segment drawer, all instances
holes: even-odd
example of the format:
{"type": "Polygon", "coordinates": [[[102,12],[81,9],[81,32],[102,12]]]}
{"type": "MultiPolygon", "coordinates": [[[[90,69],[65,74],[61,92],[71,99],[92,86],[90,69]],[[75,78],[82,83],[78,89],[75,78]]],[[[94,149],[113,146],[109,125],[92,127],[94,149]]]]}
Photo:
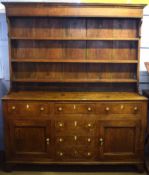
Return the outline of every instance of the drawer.
{"type": "Polygon", "coordinates": [[[59,133],[63,135],[68,135],[69,132],[69,136],[71,134],[88,135],[93,134],[95,131],[95,123],[96,122],[92,121],[87,120],[89,121],[75,120],[59,120],[55,121],[55,127],[56,133],[59,133]]]}
{"type": "Polygon", "coordinates": [[[25,116],[36,115],[37,118],[38,116],[48,114],[50,110],[49,111],[50,106],[51,105],[40,102],[38,104],[37,102],[19,101],[15,102],[17,101],[13,102],[8,102],[7,105],[8,113],[12,115],[21,115],[25,116]]]}
{"type": "Polygon", "coordinates": [[[80,136],[79,133],[78,134],[70,135],[72,136],[68,135],[67,136],[65,135],[60,135],[62,134],[56,135],[55,140],[57,145],[62,148],[63,146],[74,145],[80,146],[83,145],[86,147],[89,147],[95,145],[95,137],[93,136],[87,136],[89,137],[85,136],[80,136]]]}
{"type": "Polygon", "coordinates": [[[142,112],[142,104],[140,103],[123,103],[115,102],[111,102],[109,103],[97,103],[96,106],[96,113],[105,114],[141,114],[142,112]]]}
{"type": "Polygon", "coordinates": [[[96,155],[94,150],[93,148],[77,147],[67,147],[65,148],[57,148],[56,153],[56,159],[61,160],[70,160],[75,161],[80,160],[84,160],[89,161],[87,160],[95,159],[95,155],[96,155]]]}
{"type": "Polygon", "coordinates": [[[76,113],[81,114],[91,114],[95,113],[95,105],[91,103],[81,103],[83,104],[79,103],[81,104],[73,103],[56,103],[54,106],[55,115],[56,114],[78,114],[76,113]]]}
{"type": "Polygon", "coordinates": [[[54,113],[57,114],[93,114],[106,114],[104,115],[111,114],[141,114],[142,112],[142,105],[141,103],[125,102],[126,103],[120,102],[101,102],[97,103],[97,102],[95,103],[78,103],[80,104],[74,103],[56,103],[54,106],[54,113]]]}

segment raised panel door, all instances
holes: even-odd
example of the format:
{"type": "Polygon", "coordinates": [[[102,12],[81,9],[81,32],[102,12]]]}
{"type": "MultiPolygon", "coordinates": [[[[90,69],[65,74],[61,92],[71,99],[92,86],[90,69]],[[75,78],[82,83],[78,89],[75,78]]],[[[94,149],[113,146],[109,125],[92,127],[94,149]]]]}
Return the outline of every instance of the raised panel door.
{"type": "Polygon", "coordinates": [[[27,160],[29,161],[34,160],[38,160],[38,158],[48,158],[48,159],[52,157],[52,152],[51,133],[51,122],[48,120],[14,120],[9,122],[10,132],[10,146],[11,152],[9,156],[13,158],[24,160],[28,159],[27,160]]]}
{"type": "Polygon", "coordinates": [[[98,139],[99,150],[98,148],[99,153],[99,157],[104,161],[121,161],[125,162],[136,160],[139,158],[139,145],[140,131],[140,127],[139,120],[110,120],[106,121],[100,121],[100,125],[98,129],[98,139]]]}

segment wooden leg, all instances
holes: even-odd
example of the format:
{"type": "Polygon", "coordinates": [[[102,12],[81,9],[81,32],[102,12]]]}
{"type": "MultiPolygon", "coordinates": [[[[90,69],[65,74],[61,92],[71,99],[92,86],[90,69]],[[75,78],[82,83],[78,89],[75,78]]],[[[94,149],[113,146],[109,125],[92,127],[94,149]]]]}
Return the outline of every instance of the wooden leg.
{"type": "Polygon", "coordinates": [[[147,162],[145,162],[145,170],[147,174],[148,175],[149,175],[149,170],[147,164],[147,162]]]}
{"type": "Polygon", "coordinates": [[[12,172],[13,170],[14,164],[9,163],[5,163],[3,167],[4,171],[7,172],[12,172]]]}
{"type": "Polygon", "coordinates": [[[144,164],[140,164],[136,165],[137,170],[139,173],[143,173],[145,169],[145,168],[144,164]]]}

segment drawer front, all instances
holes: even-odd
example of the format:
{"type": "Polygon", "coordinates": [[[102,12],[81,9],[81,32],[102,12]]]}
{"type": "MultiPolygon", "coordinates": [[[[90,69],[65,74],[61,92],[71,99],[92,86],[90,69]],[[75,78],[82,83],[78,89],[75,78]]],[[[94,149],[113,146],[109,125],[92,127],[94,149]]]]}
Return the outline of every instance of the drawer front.
{"type": "Polygon", "coordinates": [[[79,133],[79,135],[87,135],[94,134],[95,130],[95,121],[91,121],[87,120],[88,121],[76,120],[78,121],[72,120],[59,120],[55,121],[55,129],[56,133],[63,135],[68,135],[68,133],[72,135],[72,134],[76,134],[79,133]]]}
{"type": "Polygon", "coordinates": [[[77,147],[66,147],[64,148],[57,148],[56,152],[56,156],[55,156],[57,160],[63,160],[61,161],[70,160],[74,161],[83,160],[88,161],[93,160],[95,159],[95,155],[96,155],[94,150],[93,148],[77,147]]]}
{"type": "Polygon", "coordinates": [[[67,136],[59,134],[60,135],[56,135],[55,139],[56,143],[57,146],[61,148],[69,145],[75,145],[79,146],[83,145],[82,146],[84,145],[86,147],[91,147],[95,145],[95,137],[93,136],[80,136],[78,132],[78,135],[77,133],[73,135],[67,135],[67,136]]]}
{"type": "Polygon", "coordinates": [[[20,101],[18,102],[8,102],[7,104],[8,108],[7,109],[9,114],[14,115],[19,115],[23,116],[21,115],[25,116],[36,115],[36,117],[43,115],[45,115],[49,113],[50,111],[50,105],[45,103],[39,102],[29,102],[25,101],[25,102],[20,101]]]}
{"type": "Polygon", "coordinates": [[[96,113],[105,114],[105,115],[110,114],[141,114],[142,112],[142,104],[140,103],[125,103],[112,102],[108,103],[97,103],[96,106],[96,113]]]}
{"type": "MultiPolygon", "coordinates": [[[[136,103],[132,102],[128,103],[129,102],[124,103],[114,102],[101,102],[97,103],[98,102],[94,103],[55,103],[54,106],[54,112],[56,115],[63,114],[88,114],[86,115],[93,114],[105,114],[103,115],[112,114],[141,114],[142,112],[142,104],[140,103],[136,103]]],[[[50,103],[45,102],[41,102],[21,101],[10,101],[12,102],[7,102],[7,112],[12,115],[21,115],[25,116],[33,115],[37,115],[37,116],[50,114],[51,110],[50,107],[51,107],[50,103]]]]}
{"type": "Polygon", "coordinates": [[[94,103],[78,103],[80,104],[74,103],[56,103],[54,106],[54,110],[55,114],[90,114],[106,114],[104,115],[111,114],[141,114],[142,112],[142,104],[140,103],[136,103],[132,102],[128,103],[129,102],[124,103],[118,102],[101,102],[97,103],[98,102],[94,103]]]}
{"type": "Polygon", "coordinates": [[[80,104],[74,103],[56,103],[54,106],[55,115],[56,114],[78,114],[76,113],[83,114],[91,114],[95,113],[95,104],[89,103],[78,103],[80,104]]]}

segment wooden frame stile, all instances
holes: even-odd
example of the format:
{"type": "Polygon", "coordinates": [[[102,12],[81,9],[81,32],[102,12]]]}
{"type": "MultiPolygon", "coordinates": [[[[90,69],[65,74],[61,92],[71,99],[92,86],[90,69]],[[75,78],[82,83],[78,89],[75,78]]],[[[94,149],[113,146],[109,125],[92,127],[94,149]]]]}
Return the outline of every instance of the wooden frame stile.
{"type": "MultiPolygon", "coordinates": [[[[142,20],[141,18],[138,24],[139,25],[138,38],[139,36],[138,46],[138,57],[137,55],[138,59],[137,70],[137,90],[139,94],[140,92],[139,84],[140,78],[140,51],[141,37],[141,28],[142,24],[142,20]]],[[[142,15],[142,17],[143,17],[143,16],[142,15]]]]}
{"type": "Polygon", "coordinates": [[[11,60],[12,58],[11,44],[11,40],[10,36],[11,30],[10,21],[8,17],[7,16],[7,10],[6,13],[6,17],[8,28],[8,35],[7,33],[8,37],[8,41],[9,53],[9,62],[10,76],[10,92],[12,88],[12,81],[13,77],[12,64],[11,60]]]}
{"type": "MultiPolygon", "coordinates": [[[[9,133],[10,129],[9,125],[6,124],[9,120],[7,115],[4,119],[4,127],[3,125],[4,131],[4,148],[5,146],[4,155],[4,160],[3,164],[4,162],[3,166],[4,170],[7,170],[5,171],[10,172],[12,169],[13,165],[6,160],[9,160],[9,155],[11,154],[11,150],[9,146],[10,131],[9,133]],[[6,151],[7,150],[9,151],[6,151]]],[[[3,113],[7,113],[7,106],[5,102],[6,101],[2,101],[2,105],[4,106],[3,109],[3,113]]]]}
{"type": "MultiPolygon", "coordinates": [[[[141,133],[141,136],[140,143],[141,141],[140,145],[145,145],[145,141],[146,137],[145,139],[147,131],[148,119],[147,120],[148,116],[148,112],[145,113],[144,111],[143,115],[147,116],[144,118],[146,119],[141,121],[142,123],[142,127],[144,128],[141,133]]],[[[141,146],[140,149],[140,158],[142,155],[142,159],[144,159],[144,163],[143,161],[142,166],[139,166],[138,164],[139,171],[140,171],[144,168],[144,164],[146,167],[144,156],[145,156],[144,153],[145,155],[144,149],[145,148],[141,146]]],[[[148,101],[147,104],[144,104],[143,108],[145,108],[142,110],[147,111],[148,111],[148,101]]],[[[146,102],[142,102],[144,103],[146,102]]]]}

